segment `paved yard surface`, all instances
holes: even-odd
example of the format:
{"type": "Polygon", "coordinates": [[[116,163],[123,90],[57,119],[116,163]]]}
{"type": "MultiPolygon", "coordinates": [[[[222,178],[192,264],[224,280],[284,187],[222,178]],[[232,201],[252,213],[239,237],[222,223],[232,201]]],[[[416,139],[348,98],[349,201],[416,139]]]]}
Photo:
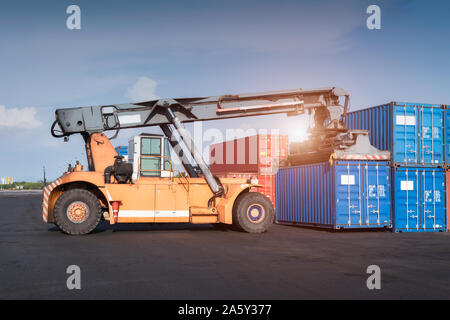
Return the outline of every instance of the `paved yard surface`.
{"type": "Polygon", "coordinates": [[[64,235],[55,226],[43,224],[41,217],[41,194],[36,192],[0,192],[0,299],[30,298],[34,299],[83,298],[203,299],[365,299],[396,298],[405,299],[450,298],[450,233],[409,233],[397,234],[389,232],[331,232],[288,226],[274,225],[268,233],[257,235],[228,231],[215,230],[211,225],[163,224],[119,225],[112,227],[103,222],[93,234],[77,237],[64,235]],[[81,269],[81,290],[67,290],[66,285],[66,267],[77,264],[81,269]],[[381,290],[368,290],[366,286],[367,275],[366,268],[370,265],[378,265],[381,269],[381,290]]]}

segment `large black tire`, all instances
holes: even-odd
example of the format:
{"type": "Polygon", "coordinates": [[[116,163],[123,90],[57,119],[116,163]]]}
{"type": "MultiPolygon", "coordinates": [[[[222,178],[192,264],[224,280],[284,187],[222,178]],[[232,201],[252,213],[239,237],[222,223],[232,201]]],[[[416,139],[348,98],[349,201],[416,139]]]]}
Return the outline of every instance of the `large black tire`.
{"type": "Polygon", "coordinates": [[[75,235],[81,235],[89,233],[97,227],[102,215],[102,209],[99,201],[95,195],[87,190],[79,189],[70,189],[72,190],[65,191],[58,199],[55,204],[54,211],[55,224],[66,234],[75,235]]]}
{"type": "Polygon", "coordinates": [[[273,223],[274,219],[274,209],[270,200],[265,196],[256,192],[245,192],[238,197],[235,202],[233,208],[233,225],[239,230],[251,233],[261,233],[266,232],[273,223]]]}

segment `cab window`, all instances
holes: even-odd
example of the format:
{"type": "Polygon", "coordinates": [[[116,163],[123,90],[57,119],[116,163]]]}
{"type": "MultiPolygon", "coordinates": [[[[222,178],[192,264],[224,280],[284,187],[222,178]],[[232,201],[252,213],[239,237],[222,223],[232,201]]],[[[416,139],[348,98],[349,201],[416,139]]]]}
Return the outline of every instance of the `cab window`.
{"type": "Polygon", "coordinates": [[[161,174],[161,167],[160,158],[153,157],[149,158],[147,158],[141,157],[140,169],[141,173],[140,171],[141,176],[160,176],[161,174]]]}
{"type": "Polygon", "coordinates": [[[168,140],[163,138],[157,137],[142,137],[140,142],[141,146],[140,164],[139,166],[140,176],[155,177],[162,177],[162,171],[171,171],[171,162],[169,145],[168,140]]]}
{"type": "Polygon", "coordinates": [[[169,171],[171,170],[171,162],[170,153],[169,144],[167,139],[164,139],[164,155],[163,159],[164,163],[164,170],[169,171]]]}
{"type": "Polygon", "coordinates": [[[161,168],[161,138],[141,137],[141,148],[140,171],[140,176],[160,176],[161,168]]]}
{"type": "Polygon", "coordinates": [[[142,138],[141,141],[141,155],[160,156],[161,154],[161,139],[159,138],[142,138]]]}

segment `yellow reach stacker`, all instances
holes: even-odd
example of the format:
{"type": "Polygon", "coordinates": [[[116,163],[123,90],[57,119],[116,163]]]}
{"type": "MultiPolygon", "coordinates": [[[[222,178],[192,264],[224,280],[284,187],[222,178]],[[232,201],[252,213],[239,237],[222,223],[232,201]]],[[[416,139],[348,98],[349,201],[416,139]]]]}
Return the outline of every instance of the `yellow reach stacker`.
{"type": "Polygon", "coordinates": [[[56,119],[50,131],[54,137],[62,137],[67,141],[71,134],[81,134],[84,139],[88,163],[87,171],[78,163],[71,167],[59,178],[45,188],[43,195],[43,221],[56,224],[65,233],[73,235],[87,234],[95,228],[102,218],[112,223],[223,223],[251,233],[265,232],[274,221],[274,209],[268,197],[256,192],[249,192],[250,188],[259,186],[256,179],[218,178],[212,174],[182,123],[188,122],[278,114],[297,115],[307,113],[314,117],[315,126],[311,132],[329,142],[348,131],[343,121],[349,105],[349,95],[342,89],[332,87],[315,90],[290,90],[265,93],[177,99],[164,99],[138,103],[58,109],[55,113],[56,119]],[[129,159],[126,164],[115,150],[110,141],[122,129],[146,127],[159,126],[164,135],[143,134],[134,138],[129,149],[129,159]],[[169,150],[171,146],[186,174],[175,173],[169,150]],[[104,131],[116,131],[111,139],[106,136],[104,131]],[[187,150],[192,157],[188,158],[182,150],[187,150]]]}

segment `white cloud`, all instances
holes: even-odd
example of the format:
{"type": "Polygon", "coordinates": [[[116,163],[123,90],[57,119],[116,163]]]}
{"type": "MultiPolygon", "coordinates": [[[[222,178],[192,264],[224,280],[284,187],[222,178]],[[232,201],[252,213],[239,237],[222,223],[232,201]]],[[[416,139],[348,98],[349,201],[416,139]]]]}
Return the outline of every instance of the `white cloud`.
{"type": "Polygon", "coordinates": [[[157,85],[156,81],[147,77],[141,76],[134,85],[127,90],[126,97],[132,100],[132,102],[139,102],[159,99],[157,95],[155,94],[155,90],[157,85]]]}
{"type": "Polygon", "coordinates": [[[0,106],[0,127],[13,128],[34,128],[42,125],[42,123],[36,119],[36,109],[32,107],[22,108],[23,109],[14,108],[8,109],[1,105],[0,106]]]}

